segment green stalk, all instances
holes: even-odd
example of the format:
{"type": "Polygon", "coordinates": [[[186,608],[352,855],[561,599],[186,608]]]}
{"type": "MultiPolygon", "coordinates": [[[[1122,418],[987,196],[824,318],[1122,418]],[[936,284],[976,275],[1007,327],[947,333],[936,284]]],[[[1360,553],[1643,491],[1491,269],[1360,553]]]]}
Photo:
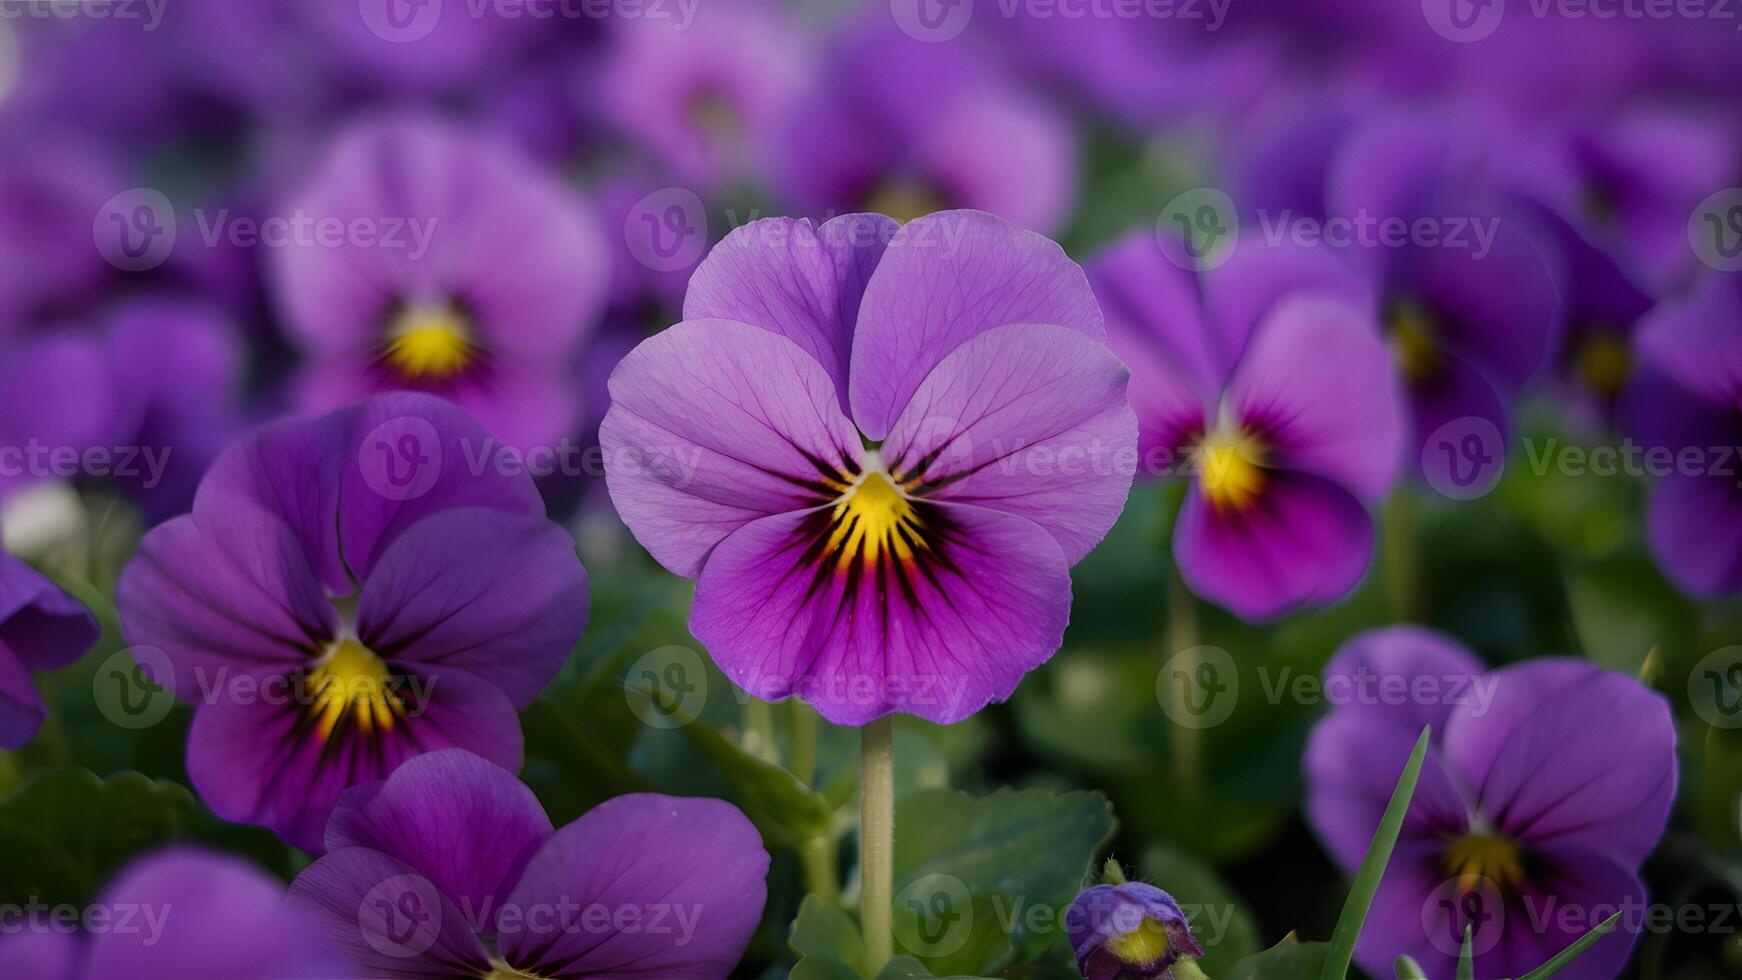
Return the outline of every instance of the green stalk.
{"type": "MultiPolygon", "coordinates": [[[[1183,576],[1177,568],[1170,581],[1167,638],[1170,659],[1166,662],[1175,664],[1176,671],[1182,671],[1189,677],[1197,677],[1199,636],[1195,598],[1184,583],[1183,576]]],[[[1174,768],[1180,784],[1191,789],[1202,788],[1202,733],[1198,728],[1176,723],[1173,727],[1171,742],[1174,768]]],[[[1182,685],[1171,683],[1171,677],[1165,685],[1168,697],[1174,700],[1178,711],[1172,712],[1175,718],[1190,718],[1189,691],[1182,685]]]]}
{"type": "Polygon", "coordinates": [[[892,908],[893,890],[894,788],[893,719],[887,715],[861,728],[860,804],[861,808],[860,845],[861,915],[866,967],[869,975],[877,975],[893,956],[892,908]]]}

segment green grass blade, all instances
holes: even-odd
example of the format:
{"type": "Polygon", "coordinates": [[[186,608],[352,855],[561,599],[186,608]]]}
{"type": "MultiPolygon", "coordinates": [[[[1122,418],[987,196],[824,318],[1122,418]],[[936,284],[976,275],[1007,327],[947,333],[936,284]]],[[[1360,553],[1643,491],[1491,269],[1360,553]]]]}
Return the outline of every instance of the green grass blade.
{"type": "Polygon", "coordinates": [[[1429,980],[1420,965],[1412,957],[1405,955],[1399,955],[1394,964],[1396,980],[1429,980]]]}
{"type": "Polygon", "coordinates": [[[1431,726],[1423,730],[1396,787],[1352,886],[1333,933],[1321,980],[1345,980],[1349,969],[1356,944],[1380,882],[1391,856],[1423,766],[1431,734],[1431,726]]]}
{"type": "Polygon", "coordinates": [[[1462,943],[1460,957],[1456,974],[1458,980],[1474,980],[1473,928],[1467,924],[1462,943]]]}
{"type": "Polygon", "coordinates": [[[1555,974],[1569,965],[1600,939],[1616,927],[1623,913],[1617,912],[1558,954],[1547,963],[1526,975],[1522,980],[1542,980],[1555,974]]]}

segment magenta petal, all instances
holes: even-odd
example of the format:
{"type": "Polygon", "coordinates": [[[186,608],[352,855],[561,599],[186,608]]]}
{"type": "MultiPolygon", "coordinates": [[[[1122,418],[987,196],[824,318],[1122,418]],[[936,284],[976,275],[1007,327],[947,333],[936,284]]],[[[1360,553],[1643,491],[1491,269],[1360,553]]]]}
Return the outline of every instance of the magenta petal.
{"type": "Polygon", "coordinates": [[[1354,588],[1370,563],[1374,534],[1372,521],[1361,501],[1343,487],[1318,477],[1286,471],[1267,471],[1269,483],[1257,499],[1244,509],[1223,511],[1207,502],[1198,486],[1189,491],[1175,531],[1173,552],[1191,590],[1249,620],[1268,620],[1300,607],[1337,601],[1354,588]]]}
{"type": "Polygon", "coordinates": [[[1404,441],[1402,398],[1391,357],[1369,312],[1334,298],[1319,296],[1289,297],[1269,309],[1252,336],[1230,382],[1228,400],[1236,419],[1262,432],[1276,454],[1275,466],[1313,474],[1339,483],[1370,504],[1382,497],[1398,475],[1404,441]]]}
{"type": "Polygon", "coordinates": [[[1272,245],[1259,234],[1247,234],[1223,263],[1204,274],[1204,317],[1213,325],[1219,378],[1225,378],[1241,363],[1257,331],[1274,316],[1278,302],[1288,297],[1313,296],[1328,306],[1335,303],[1345,324],[1379,334],[1374,312],[1378,302],[1371,283],[1333,249],[1282,243],[1272,245]]]}
{"type": "MultiPolygon", "coordinates": [[[[1405,767],[1419,732],[1397,724],[1397,718],[1355,707],[1338,708],[1313,729],[1303,761],[1309,791],[1306,803],[1307,817],[1327,849],[1346,871],[1358,867],[1372,840],[1400,776],[1405,767]]],[[[1435,839],[1444,834],[1461,832],[1468,826],[1468,811],[1455,781],[1435,752],[1430,751],[1405,821],[1404,840],[1435,839]]]]}
{"type": "Polygon", "coordinates": [[[324,835],[329,853],[349,847],[365,847],[384,852],[409,865],[481,922],[488,921],[517,879],[528,857],[553,834],[553,827],[536,797],[513,774],[469,752],[453,749],[429,753],[407,761],[382,783],[359,786],[340,796],[324,835]]]}
{"type": "Polygon", "coordinates": [[[1742,344],[1737,343],[1736,325],[1742,318],[1742,287],[1735,276],[1712,276],[1684,298],[1668,300],[1642,323],[1636,341],[1638,358],[1644,366],[1660,373],[1714,409],[1732,413],[1738,410],[1738,396],[1742,394],[1742,344]]]}
{"type": "Polygon", "coordinates": [[[75,663],[97,640],[100,630],[96,619],[84,605],[63,591],[24,562],[0,551],[0,650],[8,651],[31,670],[53,670],[75,663]]]}
{"type": "Polygon", "coordinates": [[[276,665],[281,672],[306,662],[338,635],[339,620],[292,529],[278,517],[240,498],[221,500],[219,494],[203,492],[205,518],[188,515],[167,522],[148,534],[123,574],[116,598],[128,644],[164,651],[174,675],[155,679],[186,701],[198,702],[208,687],[221,684],[226,675],[276,665]]]}
{"type": "Polygon", "coordinates": [[[955,205],[987,212],[1039,233],[1056,233],[1070,216],[1076,193],[1077,169],[1076,137],[1066,119],[1025,92],[993,84],[964,86],[948,96],[920,122],[919,131],[911,135],[911,168],[932,186],[948,189],[955,205]]]}
{"type": "Polygon", "coordinates": [[[1678,473],[1662,479],[1652,493],[1648,514],[1649,542],[1653,554],[1665,574],[1683,590],[1694,595],[1714,597],[1742,590],[1742,490],[1733,478],[1678,473]]]}
{"type": "Polygon", "coordinates": [[[391,732],[365,736],[346,726],[324,741],[318,734],[293,680],[267,671],[253,672],[245,682],[233,670],[197,710],[188,740],[188,773],[200,796],[215,813],[229,821],[261,824],[277,831],[294,845],[319,854],[330,812],[343,790],[385,778],[407,759],[435,749],[462,747],[512,771],[522,762],[522,739],[516,710],[499,688],[455,668],[435,672],[413,675],[401,689],[410,706],[409,716],[398,720],[391,732]]]}
{"type": "Polygon", "coordinates": [[[1543,701],[1565,688],[1595,675],[1600,670],[1594,663],[1573,657],[1539,657],[1485,674],[1476,700],[1451,714],[1437,736],[1451,768],[1477,789],[1519,725],[1531,717],[1543,701]]]}
{"type": "Polygon", "coordinates": [[[501,689],[517,707],[525,708],[555,675],[579,639],[588,613],[587,578],[568,532],[546,519],[476,508],[452,508],[423,519],[388,545],[364,584],[358,611],[358,633],[366,646],[387,661],[439,673],[450,666],[469,670],[501,689]]]}
{"type": "Polygon", "coordinates": [[[655,558],[677,575],[695,576],[713,546],[737,528],[758,518],[811,506],[818,500],[817,481],[859,459],[861,439],[839,408],[838,395],[825,367],[792,341],[767,330],[723,319],[681,323],[638,345],[618,366],[610,381],[612,405],[601,426],[600,438],[612,500],[623,520],[655,558]]]}
{"type": "Polygon", "coordinates": [[[744,526],[720,544],[701,572],[690,627],[727,675],[746,691],[772,701],[795,695],[838,725],[855,726],[893,712],[913,714],[949,725],[1009,696],[1023,675],[1047,660],[1059,647],[1068,617],[1071,585],[1064,553],[1046,531],[1024,518],[980,506],[925,505],[928,539],[939,558],[917,561],[918,570],[902,570],[899,560],[866,571],[862,563],[841,570],[830,557],[808,557],[817,534],[827,534],[827,510],[776,515],[744,526]]]}
{"type": "Polygon", "coordinates": [[[1641,915],[1648,909],[1646,888],[1636,875],[1603,848],[1551,847],[1533,850],[1536,866],[1521,895],[1509,897],[1505,927],[1493,949],[1476,960],[1476,976],[1519,977],[1547,962],[1617,911],[1624,912],[1614,931],[1600,940],[1556,976],[1565,980],[1608,980],[1621,975],[1644,924],[1641,915]]]}
{"type": "Polygon", "coordinates": [[[1052,326],[1017,325],[992,329],[965,342],[942,361],[917,389],[880,449],[886,466],[904,482],[917,473],[930,499],[973,504],[1012,513],[1036,522],[1055,537],[1071,565],[1082,559],[1104,536],[1125,505],[1136,466],[1136,421],[1126,397],[1128,371],[1107,347],[1074,331],[1052,326]]]}
{"type": "Polygon", "coordinates": [[[735,229],[713,249],[691,277],[684,303],[684,320],[731,320],[761,327],[791,340],[824,367],[838,392],[842,411],[847,412],[848,369],[854,331],[865,287],[899,224],[879,214],[853,214],[835,218],[818,227],[810,221],[769,217],[735,229]]]}
{"type": "Polygon", "coordinates": [[[116,927],[91,935],[84,973],[90,978],[127,977],[133,980],[296,980],[313,976],[332,977],[352,975],[348,964],[333,946],[310,935],[314,923],[298,909],[286,907],[284,886],[261,870],[237,857],[177,847],[133,861],[104,891],[96,904],[114,911],[116,927]],[[118,916],[134,911],[123,929],[118,916]]]}
{"type": "Polygon", "coordinates": [[[852,354],[849,392],[853,418],[868,439],[882,440],[889,432],[914,392],[940,361],[966,340],[994,327],[1020,323],[1057,325],[1079,331],[1099,341],[1105,338],[1103,318],[1084,273],[1054,242],[983,212],[947,210],[909,222],[892,239],[864,294],[852,354]]]}
{"type": "Polygon", "coordinates": [[[1408,736],[1416,735],[1424,726],[1433,725],[1435,742],[1445,738],[1447,719],[1458,705],[1483,697],[1485,689],[1476,683],[1485,669],[1464,646],[1432,630],[1408,625],[1369,630],[1351,638],[1322,670],[1328,697],[1338,698],[1334,706],[1377,713],[1408,736]],[[1434,683],[1432,689],[1414,687],[1424,677],[1434,683]],[[1416,690],[1432,690],[1432,694],[1422,698],[1416,690]]]}
{"type": "MultiPolygon", "coordinates": [[[[1675,726],[1666,700],[1626,675],[1604,670],[1548,694],[1512,732],[1479,787],[1480,808],[1502,831],[1533,846],[1586,846],[1635,865],[1645,859],[1661,837],[1674,798],[1677,779],[1675,726]]],[[[1464,711],[1452,723],[1466,724],[1464,711]]]]}
{"type": "Polygon", "coordinates": [[[32,740],[46,718],[46,706],[30,672],[4,642],[0,640],[0,748],[11,749],[25,745],[32,740]]]}
{"type": "Polygon", "coordinates": [[[762,916],[769,857],[756,830],[737,808],[721,801],[638,794],[609,800],[557,832],[533,857],[497,919],[497,950],[508,963],[536,975],[567,978],[640,977],[667,980],[717,980],[733,971],[762,916]],[[600,908],[618,918],[635,915],[634,928],[595,917],[600,908]],[[539,910],[557,909],[559,919],[540,928],[539,910]]]}
{"type": "Polygon", "coordinates": [[[15,976],[32,978],[32,980],[84,980],[78,968],[81,961],[82,937],[76,934],[24,930],[0,934],[0,959],[15,976]]]}
{"type": "Polygon", "coordinates": [[[350,847],[323,856],[303,870],[290,885],[288,907],[302,911],[312,922],[310,932],[343,951],[362,968],[363,976],[431,978],[483,977],[491,971],[490,955],[480,940],[475,922],[417,869],[388,854],[366,847],[350,847]]]}

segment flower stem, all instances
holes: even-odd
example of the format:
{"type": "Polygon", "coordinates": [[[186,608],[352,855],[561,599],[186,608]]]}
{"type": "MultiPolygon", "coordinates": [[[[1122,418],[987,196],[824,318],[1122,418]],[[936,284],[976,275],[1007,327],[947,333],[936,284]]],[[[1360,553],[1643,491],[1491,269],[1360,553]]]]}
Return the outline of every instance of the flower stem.
{"type": "MultiPolygon", "coordinates": [[[[1177,567],[1170,582],[1167,638],[1170,659],[1174,662],[1176,670],[1188,677],[1196,677],[1199,636],[1195,600],[1177,567]]],[[[1173,763],[1177,778],[1183,786],[1194,789],[1201,787],[1201,733],[1198,729],[1177,723],[1172,732],[1173,763]]],[[[1175,717],[1190,717],[1189,691],[1181,685],[1167,683],[1168,697],[1180,699],[1181,712],[1175,717]]]]}
{"type": "Polygon", "coordinates": [[[804,842],[799,851],[805,880],[806,890],[831,903],[839,901],[839,887],[836,877],[834,862],[834,841],[830,835],[820,835],[804,842]]]}
{"type": "Polygon", "coordinates": [[[789,702],[791,711],[790,770],[804,785],[813,786],[815,775],[819,719],[814,711],[795,697],[789,702]]]}
{"type": "Polygon", "coordinates": [[[1417,621],[1421,615],[1419,558],[1416,547],[1417,524],[1413,499],[1408,487],[1397,491],[1382,513],[1383,528],[1382,559],[1395,621],[1405,623],[1417,621]]]}
{"type": "Polygon", "coordinates": [[[893,892],[894,785],[893,719],[887,715],[861,728],[861,816],[860,839],[861,916],[867,970],[872,976],[879,972],[893,956],[892,912],[893,892]]]}

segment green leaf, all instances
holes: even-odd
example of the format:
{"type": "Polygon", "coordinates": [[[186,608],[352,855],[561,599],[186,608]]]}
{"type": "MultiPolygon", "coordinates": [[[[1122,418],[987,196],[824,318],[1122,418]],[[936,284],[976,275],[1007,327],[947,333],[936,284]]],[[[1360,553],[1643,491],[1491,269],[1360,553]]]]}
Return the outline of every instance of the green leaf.
{"type": "Polygon", "coordinates": [[[1218,976],[1218,980],[1310,980],[1321,976],[1329,961],[1330,946],[1323,943],[1302,943],[1291,936],[1277,946],[1242,961],[1227,974],[1218,976]]]}
{"type": "Polygon", "coordinates": [[[1521,980],[1541,980],[1554,975],[1569,965],[1606,934],[1614,930],[1619,922],[1622,912],[1618,911],[1616,913],[1558,954],[1547,963],[1525,975],[1521,980]]]}
{"type": "Polygon", "coordinates": [[[1473,927],[1466,925],[1456,974],[1457,980],[1474,980],[1473,927]]]}
{"type": "Polygon", "coordinates": [[[1216,977],[1258,951],[1258,934],[1256,926],[1233,892],[1210,865],[1187,853],[1164,845],[1157,845],[1144,852],[1139,863],[1144,879],[1165,890],[1181,903],[1191,922],[1194,935],[1206,953],[1198,961],[1208,975],[1216,977]]]}
{"type": "Polygon", "coordinates": [[[83,768],[46,771],[0,803],[0,903],[86,904],[120,865],[137,854],[177,840],[194,808],[194,798],[186,788],[171,782],[152,780],[136,772],[122,772],[104,780],[83,768]]]}
{"type": "Polygon", "coordinates": [[[1422,731],[1396,787],[1352,886],[1335,928],[1321,980],[1342,980],[1346,977],[1361,930],[1394,848],[1423,766],[1431,735],[1431,726],[1422,731]]]}
{"type": "Polygon", "coordinates": [[[789,975],[793,980],[862,980],[864,950],[859,926],[845,910],[811,893],[805,896],[789,933],[788,946],[801,958],[789,975]]]}
{"type": "Polygon", "coordinates": [[[1413,958],[1406,955],[1400,955],[1395,962],[1394,969],[1397,980],[1428,980],[1422,968],[1413,958]]]}
{"type": "Polygon", "coordinates": [[[937,973],[995,974],[1038,959],[1060,935],[1065,914],[1092,868],[1094,855],[1113,832],[1113,815],[1108,801],[1098,794],[1005,789],[979,799],[951,789],[913,792],[897,801],[894,867],[897,891],[894,910],[898,946],[937,973]]]}
{"type": "Polygon", "coordinates": [[[521,712],[521,722],[528,750],[523,776],[555,821],[571,820],[612,797],[649,790],[648,782],[631,768],[625,758],[578,715],[542,696],[521,712]]]}

